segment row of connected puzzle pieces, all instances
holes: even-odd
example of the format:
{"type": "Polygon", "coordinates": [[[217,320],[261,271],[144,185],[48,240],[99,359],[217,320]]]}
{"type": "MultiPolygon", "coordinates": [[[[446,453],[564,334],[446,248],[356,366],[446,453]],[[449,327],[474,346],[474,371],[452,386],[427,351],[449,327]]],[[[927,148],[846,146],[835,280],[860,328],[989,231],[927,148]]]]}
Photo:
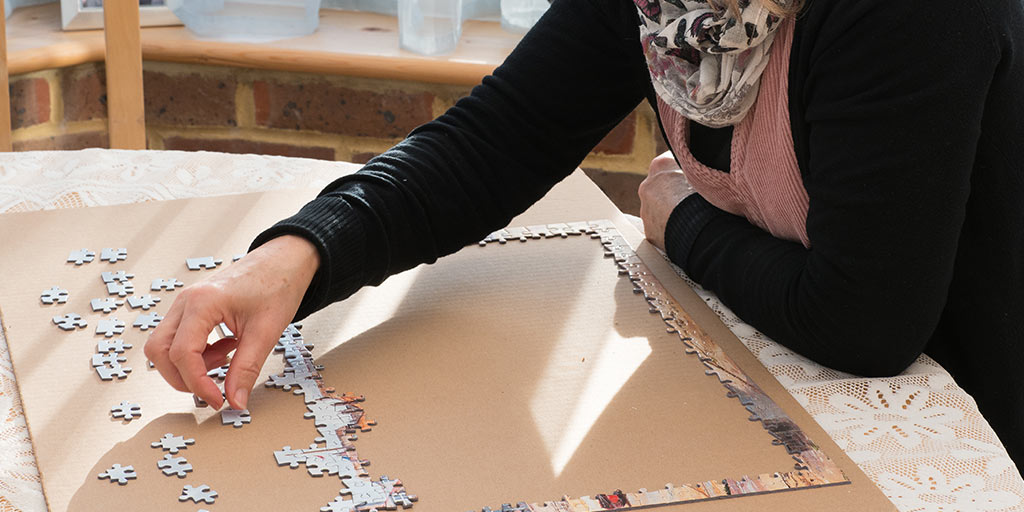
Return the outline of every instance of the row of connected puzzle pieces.
{"type": "Polygon", "coordinates": [[[303,340],[299,324],[291,324],[284,330],[274,351],[281,353],[285,364],[283,373],[271,376],[265,385],[303,395],[308,411],[304,416],[313,421],[319,435],[307,449],[292,449],[289,445],[273,453],[278,465],[296,468],[302,463],[311,476],[337,475],[345,486],[339,495],[349,495],[349,500],[340,496],[321,508],[321,512],[358,512],[411,507],[417,498],[407,493],[400,481],[383,476],[377,481],[370,479],[364,467],[370,462],[359,458],[354,445],[356,431],[368,431],[375,423],[367,418],[363,409],[358,404],[365,398],[349,393],[337,395],[332,388],[322,386],[321,367],[314,363],[310,345],[303,340]]]}
{"type": "Polygon", "coordinates": [[[482,246],[495,242],[503,244],[510,240],[516,240],[523,242],[532,239],[537,239],[559,237],[563,238],[595,233],[595,228],[602,224],[587,222],[572,222],[520,227],[511,227],[493,232],[477,243],[482,246]]]}

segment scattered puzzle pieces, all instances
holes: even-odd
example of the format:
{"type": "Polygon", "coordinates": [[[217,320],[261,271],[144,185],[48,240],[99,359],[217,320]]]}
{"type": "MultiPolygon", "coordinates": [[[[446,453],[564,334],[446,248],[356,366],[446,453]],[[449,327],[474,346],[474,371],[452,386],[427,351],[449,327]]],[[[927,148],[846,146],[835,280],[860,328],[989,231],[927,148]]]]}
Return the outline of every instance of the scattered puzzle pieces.
{"type": "Polygon", "coordinates": [[[205,257],[189,258],[186,259],[186,264],[188,269],[193,271],[205,269],[214,269],[224,261],[210,256],[205,257]]]}
{"type": "Polygon", "coordinates": [[[130,281],[126,281],[122,282],[112,282],[105,284],[109,295],[117,295],[121,297],[126,297],[126,296],[134,293],[134,284],[130,281]]]}
{"type": "Polygon", "coordinates": [[[199,486],[185,485],[179,498],[179,501],[186,501],[191,500],[196,503],[202,501],[212,505],[219,494],[208,486],[204,484],[199,486]]]}
{"type": "Polygon", "coordinates": [[[97,478],[102,479],[109,478],[111,482],[116,482],[120,485],[126,485],[128,479],[134,479],[138,478],[132,465],[124,466],[120,464],[114,464],[113,466],[104,472],[99,474],[97,478]]]}
{"type": "Polygon", "coordinates": [[[245,424],[251,423],[251,417],[249,412],[247,409],[243,410],[237,410],[229,407],[221,410],[222,424],[226,425],[230,424],[237,428],[241,428],[245,424]]]}
{"type": "Polygon", "coordinates": [[[164,317],[155,312],[150,312],[152,313],[140,314],[133,323],[133,327],[136,327],[143,331],[154,328],[161,322],[164,317]]]}
{"type": "Polygon", "coordinates": [[[103,248],[101,251],[100,259],[113,264],[126,259],[127,257],[127,248],[103,248]]]}
{"type": "Polygon", "coordinates": [[[174,278],[170,278],[166,279],[156,279],[152,281],[151,286],[151,290],[156,291],[165,290],[170,291],[174,291],[176,287],[180,287],[184,286],[184,283],[174,278]]]}
{"type": "Polygon", "coordinates": [[[88,324],[80,315],[72,313],[55,316],[52,319],[53,323],[59,328],[66,331],[74,330],[77,328],[85,328],[88,324]]]}
{"type": "Polygon", "coordinates": [[[140,308],[147,311],[151,308],[156,306],[157,303],[161,301],[161,297],[156,297],[152,295],[146,294],[145,295],[129,297],[127,301],[130,308],[135,309],[140,308]]]}
{"type": "Polygon", "coordinates": [[[346,500],[341,497],[337,497],[325,506],[320,508],[320,512],[355,512],[356,510],[354,502],[350,500],[346,500]]]}
{"type": "Polygon", "coordinates": [[[91,307],[94,312],[101,311],[106,314],[115,310],[125,302],[111,297],[107,298],[99,298],[91,299],[90,304],[91,307]]]}
{"type": "Polygon", "coordinates": [[[193,469],[192,465],[183,457],[174,457],[170,454],[165,454],[163,460],[157,461],[157,465],[163,472],[166,476],[176,475],[180,478],[185,478],[187,472],[191,472],[193,469]]]}
{"type": "Polygon", "coordinates": [[[102,334],[106,337],[112,337],[116,334],[122,334],[126,326],[125,322],[118,320],[115,316],[108,319],[100,319],[96,328],[96,334],[102,334]]]}
{"type": "Polygon", "coordinates": [[[92,262],[95,256],[95,253],[87,249],[83,248],[84,249],[73,250],[70,252],[66,262],[73,262],[77,267],[85,263],[92,262]]]}
{"type": "Polygon", "coordinates": [[[111,416],[114,418],[123,418],[126,423],[136,418],[141,417],[141,404],[131,403],[127,401],[122,401],[121,403],[111,408],[111,416]]]}
{"type": "Polygon", "coordinates": [[[179,450],[186,449],[187,445],[191,445],[195,443],[195,440],[191,438],[185,439],[181,436],[175,436],[171,433],[166,433],[163,437],[150,444],[154,448],[161,447],[164,451],[168,451],[172,454],[176,454],[179,450]]]}
{"type": "Polygon", "coordinates": [[[69,296],[69,292],[56,286],[54,286],[42,293],[40,298],[42,303],[47,304],[52,304],[56,303],[63,304],[67,303],[69,296]]]}

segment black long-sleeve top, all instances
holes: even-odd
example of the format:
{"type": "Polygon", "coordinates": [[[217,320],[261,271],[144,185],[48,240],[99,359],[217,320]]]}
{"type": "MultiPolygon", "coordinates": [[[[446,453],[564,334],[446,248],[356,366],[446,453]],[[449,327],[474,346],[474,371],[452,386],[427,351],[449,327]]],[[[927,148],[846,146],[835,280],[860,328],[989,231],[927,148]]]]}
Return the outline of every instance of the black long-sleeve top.
{"type": "MultiPolygon", "coordinates": [[[[807,226],[811,248],[775,238],[745,220],[719,210],[699,196],[690,196],[673,211],[666,232],[667,253],[695,280],[716,293],[739,316],[780,343],[826,366],[869,377],[901,372],[923,351],[933,356],[972,395],[1018,465],[1024,462],[1024,193],[1024,5],[1018,0],[811,0],[796,22],[789,72],[790,121],[801,174],[810,199],[807,226]]],[[[603,136],[653,91],[639,43],[637,11],[629,0],[558,0],[500,67],[441,117],[416,129],[403,142],[368,163],[359,173],[338,179],[298,213],[260,234],[253,247],[282,234],[299,234],[317,245],[322,262],[298,312],[300,318],[394,274],[453,252],[503,226],[574,169],[603,136]]],[[[694,154],[716,154],[715,148],[694,148],[694,154]]]]}

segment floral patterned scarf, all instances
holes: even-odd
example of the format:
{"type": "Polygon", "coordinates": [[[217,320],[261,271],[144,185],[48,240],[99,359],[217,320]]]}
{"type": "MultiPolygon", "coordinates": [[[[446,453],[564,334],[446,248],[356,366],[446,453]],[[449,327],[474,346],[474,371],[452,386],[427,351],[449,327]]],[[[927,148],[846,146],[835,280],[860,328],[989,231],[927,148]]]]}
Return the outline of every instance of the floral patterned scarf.
{"type": "Polygon", "coordinates": [[[772,43],[781,19],[767,10],[759,0],[739,0],[740,12],[738,17],[730,10],[709,4],[707,0],[633,0],[641,14],[640,36],[655,90],[660,98],[689,119],[710,127],[719,127],[736,124],[743,119],[756,98],[761,75],[767,64],[772,43]]]}

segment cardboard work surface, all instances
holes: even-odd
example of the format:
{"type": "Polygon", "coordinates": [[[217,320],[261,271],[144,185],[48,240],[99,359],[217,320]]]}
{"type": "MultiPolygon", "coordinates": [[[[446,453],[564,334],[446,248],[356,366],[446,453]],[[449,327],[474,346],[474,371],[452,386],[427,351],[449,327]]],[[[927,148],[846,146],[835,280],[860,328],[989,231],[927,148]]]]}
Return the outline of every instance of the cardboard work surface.
{"type": "MultiPolygon", "coordinates": [[[[682,484],[793,470],[794,460],[724,388],[647,307],[596,240],[585,236],[471,246],[438,262],[393,277],[305,320],[301,331],[322,369],[323,384],[366,397],[361,405],[378,424],[355,442],[371,476],[399,478],[418,499],[413,511],[467,511],[519,500],[532,502],[682,484]]],[[[135,295],[150,293],[163,299],[153,310],[166,313],[177,291],[148,291],[151,279],[173,277],[192,284],[213,271],[187,271],[185,257],[216,256],[229,265],[259,231],[297,209],[316,193],[296,191],[0,216],[0,240],[10,241],[0,256],[0,310],[48,504],[52,510],[194,510],[318,510],[345,488],[336,476],[311,477],[304,469],[276,465],[273,452],[287,446],[305,448],[318,435],[300,396],[258,385],[249,404],[253,422],[237,429],[223,424],[215,410],[195,408],[191,396],[174,391],[147,365],[142,350],[147,334],[130,325],[142,311],[122,306],[108,315],[90,311],[88,300],[108,296],[99,272],[125,270],[134,273],[135,295]],[[89,361],[102,337],[93,331],[98,320],[115,316],[128,324],[121,338],[135,346],[124,354],[133,370],[127,379],[101,382],[89,361]],[[149,445],[168,431],[197,441],[181,453],[195,469],[184,478],[163,475],[155,465],[165,453],[149,445]],[[219,495],[214,505],[178,502],[185,485],[210,485],[219,495]],[[114,464],[133,465],[139,477],[122,487],[96,476],[114,464]],[[110,418],[110,408],[123,400],[142,404],[142,417],[128,423],[110,418]],[[64,332],[50,321],[54,315],[75,312],[90,323],[86,329],[64,332]],[[54,285],[71,291],[67,304],[43,305],[38,294],[54,285]],[[85,247],[98,253],[95,261],[79,266],[64,262],[70,250],[85,247]],[[114,264],[98,260],[103,247],[127,247],[128,259],[114,264]]],[[[516,220],[513,226],[610,218],[652,271],[700,326],[845,474],[849,484],[670,506],[682,510],[894,510],[891,504],[744,348],[586,178],[577,172],[516,220]]],[[[271,354],[260,381],[283,370],[282,357],[271,354]]]]}

